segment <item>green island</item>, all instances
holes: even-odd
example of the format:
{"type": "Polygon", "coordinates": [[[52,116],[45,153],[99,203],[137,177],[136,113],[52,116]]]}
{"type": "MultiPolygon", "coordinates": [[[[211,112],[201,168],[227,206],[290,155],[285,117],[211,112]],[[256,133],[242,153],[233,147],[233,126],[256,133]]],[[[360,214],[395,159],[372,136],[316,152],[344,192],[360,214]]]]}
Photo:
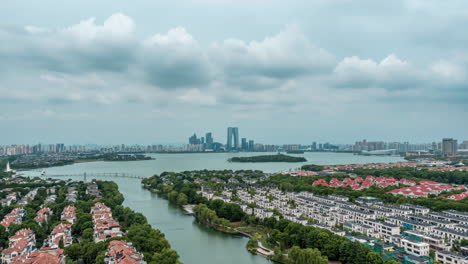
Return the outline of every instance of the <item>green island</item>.
{"type": "Polygon", "coordinates": [[[282,154],[277,154],[275,155],[264,155],[245,157],[234,157],[229,159],[228,161],[231,162],[252,163],[265,162],[306,162],[307,160],[303,157],[298,157],[290,156],[282,154]]]}
{"type": "MultiPolygon", "coordinates": [[[[11,178],[9,174],[0,172],[0,220],[9,217],[15,217],[15,222],[2,221],[0,228],[0,248],[6,249],[14,244],[8,238],[32,230],[34,245],[20,254],[21,261],[30,261],[35,258],[47,258],[47,263],[64,263],[69,264],[82,263],[89,264],[94,263],[103,264],[110,260],[118,262],[123,258],[133,258],[140,263],[154,264],[158,263],[171,264],[180,264],[179,256],[160,231],[151,227],[144,215],[122,205],[124,198],[119,191],[116,183],[109,181],[97,181],[89,182],[67,181],[52,179],[27,178],[19,177],[11,178]],[[127,252],[132,251],[133,256],[111,254],[114,248],[126,248],[127,252]],[[97,232],[96,227],[98,218],[105,220],[97,232]],[[109,229],[102,229],[105,224],[109,229]]],[[[25,237],[21,240],[30,241],[31,237],[25,237]]]]}
{"type": "MultiPolygon", "coordinates": [[[[71,165],[75,163],[80,163],[102,161],[108,162],[123,161],[130,161],[153,160],[154,158],[143,154],[131,153],[118,153],[100,154],[96,153],[78,154],[65,153],[67,154],[47,155],[48,154],[31,155],[13,156],[9,158],[10,163],[12,168],[20,170],[31,169],[54,167],[60,166],[71,165]]],[[[2,165],[6,163],[6,160],[0,161],[2,165]]]]}
{"type": "MultiPolygon", "coordinates": [[[[266,174],[261,171],[243,170],[236,171],[228,170],[219,171],[201,170],[202,171],[167,172],[142,180],[144,187],[192,213],[198,221],[221,232],[233,234],[240,234],[251,238],[246,246],[247,250],[255,254],[261,255],[277,263],[292,264],[327,263],[331,262],[359,264],[363,263],[374,264],[414,263],[404,261],[410,257],[400,249],[395,249],[395,254],[385,253],[379,245],[384,240],[374,239],[374,243],[368,244],[352,240],[353,237],[366,237],[364,234],[350,230],[341,223],[327,228],[316,219],[303,215],[297,217],[282,213],[278,208],[266,209],[260,205],[266,201],[272,203],[280,197],[291,197],[287,194],[310,193],[317,197],[333,195],[339,199],[345,199],[351,204],[360,205],[359,197],[375,197],[391,209],[404,205],[425,208],[436,213],[456,209],[459,213],[468,212],[468,199],[458,200],[445,199],[450,195],[460,193],[460,190],[445,191],[436,196],[413,198],[392,194],[387,192],[400,187],[396,186],[379,187],[375,186],[359,190],[348,188],[334,188],[326,186],[314,186],[312,183],[319,178],[328,181],[332,179],[343,180],[351,175],[346,172],[339,172],[335,174],[316,177],[306,177],[266,174]]],[[[388,169],[355,169],[352,174],[356,177],[370,175],[389,177],[419,181],[424,180],[440,181],[451,184],[468,184],[468,172],[454,171],[438,171],[416,170],[412,168],[390,168],[388,169]]],[[[468,240],[452,240],[452,252],[460,252],[462,246],[468,246],[468,240]]],[[[419,257],[420,263],[432,263],[435,251],[431,249],[428,257],[419,257]]],[[[293,210],[298,206],[297,201],[290,199],[282,209],[293,210]]],[[[310,165],[304,169],[322,170],[322,166],[310,165]]],[[[401,227],[398,231],[403,237],[407,235],[401,227]]],[[[383,221],[386,219],[380,218],[374,221],[383,221]]]]}

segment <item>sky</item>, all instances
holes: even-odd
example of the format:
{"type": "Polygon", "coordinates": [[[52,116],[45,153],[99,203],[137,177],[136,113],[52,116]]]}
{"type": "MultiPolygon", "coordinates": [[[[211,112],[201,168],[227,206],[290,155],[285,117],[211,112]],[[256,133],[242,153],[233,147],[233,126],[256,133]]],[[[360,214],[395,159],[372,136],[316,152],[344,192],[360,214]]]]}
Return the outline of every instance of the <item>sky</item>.
{"type": "Polygon", "coordinates": [[[394,0],[390,1],[358,0],[181,0],[162,1],[148,0],[88,0],[74,1],[52,0],[1,0],[0,19],[0,144],[43,143],[63,142],[69,144],[142,144],[186,142],[191,134],[213,132],[215,141],[225,142],[227,126],[238,126],[240,136],[270,144],[323,142],[348,143],[363,139],[393,141],[430,142],[452,137],[462,140],[468,140],[468,2],[464,0],[394,0]]]}

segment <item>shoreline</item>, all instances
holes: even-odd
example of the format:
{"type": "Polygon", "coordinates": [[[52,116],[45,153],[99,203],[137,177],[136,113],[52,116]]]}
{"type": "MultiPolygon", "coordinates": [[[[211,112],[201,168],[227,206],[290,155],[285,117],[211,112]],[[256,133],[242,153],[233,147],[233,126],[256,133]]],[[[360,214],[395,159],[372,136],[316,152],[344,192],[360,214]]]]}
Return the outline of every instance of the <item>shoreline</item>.
{"type": "MultiPolygon", "coordinates": [[[[194,216],[193,208],[196,204],[188,204],[181,206],[176,206],[181,210],[187,215],[192,216],[198,223],[202,224],[207,227],[222,233],[229,235],[238,235],[246,237],[250,239],[254,236],[246,232],[240,231],[236,228],[231,227],[227,227],[224,230],[220,227],[199,221],[195,215],[194,216]],[[226,230],[227,229],[231,229],[231,232],[226,230]]],[[[252,254],[260,256],[265,258],[274,263],[283,264],[285,263],[272,260],[270,256],[274,256],[274,251],[266,247],[258,240],[258,246],[255,250],[247,248],[247,245],[245,246],[246,250],[252,254]]],[[[155,193],[159,196],[159,191],[155,190],[144,188],[146,190],[155,193]]],[[[163,197],[169,204],[171,202],[163,197]]]]}

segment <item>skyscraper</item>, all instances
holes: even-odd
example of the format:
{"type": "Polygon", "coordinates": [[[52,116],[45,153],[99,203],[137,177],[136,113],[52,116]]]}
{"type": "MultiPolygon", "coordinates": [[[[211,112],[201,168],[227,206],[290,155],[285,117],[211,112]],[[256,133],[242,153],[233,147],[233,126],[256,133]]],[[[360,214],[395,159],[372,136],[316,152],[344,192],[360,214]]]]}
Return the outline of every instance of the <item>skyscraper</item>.
{"type": "Polygon", "coordinates": [[[199,140],[196,135],[197,134],[193,134],[189,139],[189,144],[198,144],[198,140],[199,140]]]}
{"type": "Polygon", "coordinates": [[[242,138],[241,141],[241,150],[244,151],[248,150],[248,145],[247,140],[246,138],[242,138]]]}
{"type": "Polygon", "coordinates": [[[249,140],[248,146],[248,150],[250,151],[254,151],[254,140],[249,140]]]}
{"type": "Polygon", "coordinates": [[[457,140],[452,138],[444,138],[442,141],[442,151],[444,155],[451,156],[456,156],[458,147],[457,140]]]}
{"type": "Polygon", "coordinates": [[[206,133],[205,138],[206,144],[206,148],[211,149],[213,148],[213,141],[212,134],[213,133],[210,132],[206,133]]]}
{"type": "Polygon", "coordinates": [[[227,136],[227,147],[226,145],[227,150],[237,150],[239,146],[239,135],[238,128],[236,127],[228,127],[227,136]]]}

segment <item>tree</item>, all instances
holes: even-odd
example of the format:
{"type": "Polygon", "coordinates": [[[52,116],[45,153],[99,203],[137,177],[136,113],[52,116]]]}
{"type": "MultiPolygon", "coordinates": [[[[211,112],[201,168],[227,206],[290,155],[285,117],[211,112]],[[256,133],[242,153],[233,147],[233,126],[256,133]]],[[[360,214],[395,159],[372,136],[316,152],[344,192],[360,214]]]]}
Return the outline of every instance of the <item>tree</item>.
{"type": "Polygon", "coordinates": [[[299,247],[295,246],[294,246],[291,251],[289,256],[293,259],[293,263],[296,264],[325,264],[329,263],[327,257],[321,255],[320,251],[316,249],[306,248],[308,249],[300,249],[299,247]]]}
{"type": "Polygon", "coordinates": [[[86,240],[93,241],[93,229],[91,228],[86,228],[88,229],[83,230],[82,237],[83,240],[86,240]]]}
{"type": "Polygon", "coordinates": [[[173,264],[178,263],[178,260],[179,256],[176,251],[169,248],[165,248],[160,252],[154,253],[151,258],[151,263],[166,264],[173,264]]]}
{"type": "Polygon", "coordinates": [[[366,259],[366,264],[382,264],[384,263],[379,254],[373,251],[371,251],[367,254],[366,259]]]}
{"type": "Polygon", "coordinates": [[[168,195],[168,200],[173,203],[177,203],[178,193],[177,191],[171,191],[168,195]]]}
{"type": "Polygon", "coordinates": [[[177,204],[182,205],[183,205],[187,204],[188,200],[187,194],[186,196],[184,193],[179,193],[177,199],[177,204]]]}

